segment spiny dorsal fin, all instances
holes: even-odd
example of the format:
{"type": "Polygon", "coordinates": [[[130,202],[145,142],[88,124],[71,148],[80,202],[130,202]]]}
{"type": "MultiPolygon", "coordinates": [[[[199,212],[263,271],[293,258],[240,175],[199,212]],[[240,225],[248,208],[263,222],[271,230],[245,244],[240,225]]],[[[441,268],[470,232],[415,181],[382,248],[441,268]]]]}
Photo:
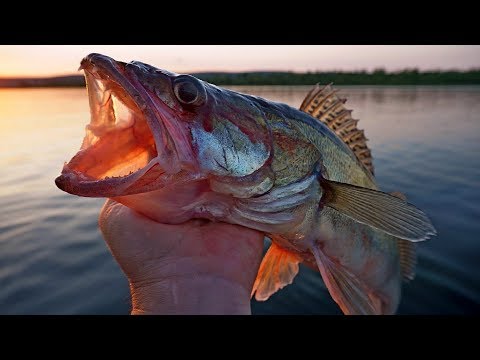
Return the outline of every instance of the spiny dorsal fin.
{"type": "Polygon", "coordinates": [[[335,132],[350,148],[359,160],[373,175],[374,171],[372,160],[371,152],[366,143],[367,139],[364,134],[364,131],[357,128],[357,124],[358,120],[353,119],[351,115],[352,111],[347,109],[343,104],[347,101],[337,96],[337,90],[332,89],[331,83],[322,88],[319,83],[309,92],[300,106],[300,110],[306,112],[319,120],[335,132]]]}

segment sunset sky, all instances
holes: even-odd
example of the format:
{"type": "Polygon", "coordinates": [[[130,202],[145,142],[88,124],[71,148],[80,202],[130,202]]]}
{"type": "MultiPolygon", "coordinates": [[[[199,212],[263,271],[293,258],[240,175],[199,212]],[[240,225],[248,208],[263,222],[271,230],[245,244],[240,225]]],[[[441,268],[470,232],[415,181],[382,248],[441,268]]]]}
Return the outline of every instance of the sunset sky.
{"type": "Polygon", "coordinates": [[[369,70],[381,67],[391,71],[407,68],[432,69],[459,69],[480,68],[480,46],[370,45],[311,45],[221,45],[217,46],[209,45],[146,46],[140,45],[91,45],[72,45],[34,46],[18,45],[14,46],[0,45],[0,77],[21,76],[45,76],[71,74],[76,72],[81,59],[90,52],[102,53],[123,61],[139,60],[155,66],[177,72],[276,70],[284,71],[369,70]]]}

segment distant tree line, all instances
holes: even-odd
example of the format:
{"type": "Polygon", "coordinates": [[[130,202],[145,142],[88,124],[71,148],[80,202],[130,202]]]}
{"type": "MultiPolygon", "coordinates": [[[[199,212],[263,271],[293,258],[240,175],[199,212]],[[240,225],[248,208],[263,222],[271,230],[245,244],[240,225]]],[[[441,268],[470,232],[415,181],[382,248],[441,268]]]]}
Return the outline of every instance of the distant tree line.
{"type": "Polygon", "coordinates": [[[457,85],[480,84],[480,69],[465,71],[419,71],[416,69],[408,69],[396,72],[387,72],[382,69],[378,69],[372,72],[363,71],[357,72],[309,72],[305,73],[283,72],[255,72],[233,73],[211,73],[197,74],[197,77],[209,82],[220,85],[311,85],[317,83],[328,83],[332,82],[337,85],[457,85]]]}
{"type": "MultiPolygon", "coordinates": [[[[332,82],[336,85],[467,85],[480,84],[480,68],[466,71],[420,71],[416,69],[407,69],[395,72],[388,72],[383,69],[377,69],[371,72],[364,71],[352,72],[339,72],[335,71],[325,72],[308,72],[304,73],[288,72],[245,72],[233,73],[221,72],[197,73],[192,75],[216,85],[311,85],[317,83],[325,84],[332,82]]],[[[43,78],[0,78],[0,87],[74,87],[85,86],[84,76],[79,75],[72,75],[59,77],[43,78]]]]}

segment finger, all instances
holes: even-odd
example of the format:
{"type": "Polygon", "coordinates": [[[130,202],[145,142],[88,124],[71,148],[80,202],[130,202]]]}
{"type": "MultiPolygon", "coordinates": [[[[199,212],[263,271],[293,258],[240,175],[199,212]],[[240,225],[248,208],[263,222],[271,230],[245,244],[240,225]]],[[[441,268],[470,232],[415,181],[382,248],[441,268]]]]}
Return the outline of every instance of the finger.
{"type": "Polygon", "coordinates": [[[114,218],[115,216],[112,217],[112,211],[116,212],[112,209],[117,205],[121,205],[120,204],[111,199],[107,199],[100,211],[99,218],[99,225],[102,231],[107,228],[107,223],[109,220],[114,218]]]}
{"type": "Polygon", "coordinates": [[[134,253],[142,249],[147,249],[152,252],[152,248],[162,253],[170,251],[174,246],[184,246],[189,248],[184,250],[193,254],[202,247],[207,247],[209,253],[218,255],[228,253],[235,249],[234,253],[239,254],[243,261],[257,263],[254,259],[262,255],[264,234],[259,231],[237,225],[220,222],[213,222],[202,219],[192,219],[184,223],[172,225],[159,223],[113,200],[107,200],[100,213],[99,222],[100,228],[108,245],[113,252],[117,251],[134,253]]]}
{"type": "Polygon", "coordinates": [[[102,232],[106,239],[109,240],[131,238],[145,237],[149,238],[149,234],[153,231],[155,233],[161,233],[169,229],[166,224],[160,224],[109,198],[105,203],[100,212],[99,219],[99,225],[102,232]]]}
{"type": "Polygon", "coordinates": [[[100,212],[99,219],[99,226],[103,233],[109,237],[124,237],[127,235],[133,234],[139,236],[143,234],[154,233],[161,233],[173,231],[177,232],[188,226],[187,223],[175,225],[159,223],[133,210],[126,206],[111,199],[107,199],[100,212]]]}
{"type": "Polygon", "coordinates": [[[234,279],[250,292],[262,255],[264,234],[255,230],[236,225],[219,222],[212,222],[199,219],[193,219],[184,223],[175,225],[158,223],[113,200],[107,200],[100,213],[99,220],[100,228],[108,246],[124,271],[131,278],[146,271],[140,270],[146,260],[158,260],[168,258],[188,259],[192,266],[198,266],[213,272],[217,271],[234,279]]]}
{"type": "Polygon", "coordinates": [[[159,223],[113,200],[108,199],[101,210],[99,218],[99,222],[100,228],[107,240],[120,241],[126,238],[142,238],[149,240],[163,236],[169,236],[178,239],[188,236],[192,236],[192,230],[198,237],[200,232],[204,237],[208,237],[215,241],[220,237],[224,240],[226,238],[236,242],[240,239],[247,242],[245,245],[257,248],[260,243],[263,248],[263,233],[256,230],[237,225],[220,222],[214,222],[204,219],[192,219],[180,224],[165,224],[159,223]]]}

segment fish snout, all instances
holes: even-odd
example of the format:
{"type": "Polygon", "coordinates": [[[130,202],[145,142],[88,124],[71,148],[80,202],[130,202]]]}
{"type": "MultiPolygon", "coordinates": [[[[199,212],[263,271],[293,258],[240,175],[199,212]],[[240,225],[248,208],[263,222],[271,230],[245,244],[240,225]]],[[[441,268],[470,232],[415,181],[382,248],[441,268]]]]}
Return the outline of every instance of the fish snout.
{"type": "Polygon", "coordinates": [[[80,65],[79,70],[84,69],[93,68],[98,66],[102,67],[109,66],[111,66],[118,62],[117,61],[105,55],[97,53],[90,53],[82,59],[80,65]]]}
{"type": "Polygon", "coordinates": [[[58,188],[64,191],[65,191],[66,187],[67,187],[67,183],[66,178],[64,175],[60,175],[55,179],[55,183],[58,188]]]}
{"type": "Polygon", "coordinates": [[[76,194],[75,188],[75,178],[76,177],[71,174],[62,174],[56,178],[55,181],[56,186],[61,190],[71,194],[76,194]]]}

